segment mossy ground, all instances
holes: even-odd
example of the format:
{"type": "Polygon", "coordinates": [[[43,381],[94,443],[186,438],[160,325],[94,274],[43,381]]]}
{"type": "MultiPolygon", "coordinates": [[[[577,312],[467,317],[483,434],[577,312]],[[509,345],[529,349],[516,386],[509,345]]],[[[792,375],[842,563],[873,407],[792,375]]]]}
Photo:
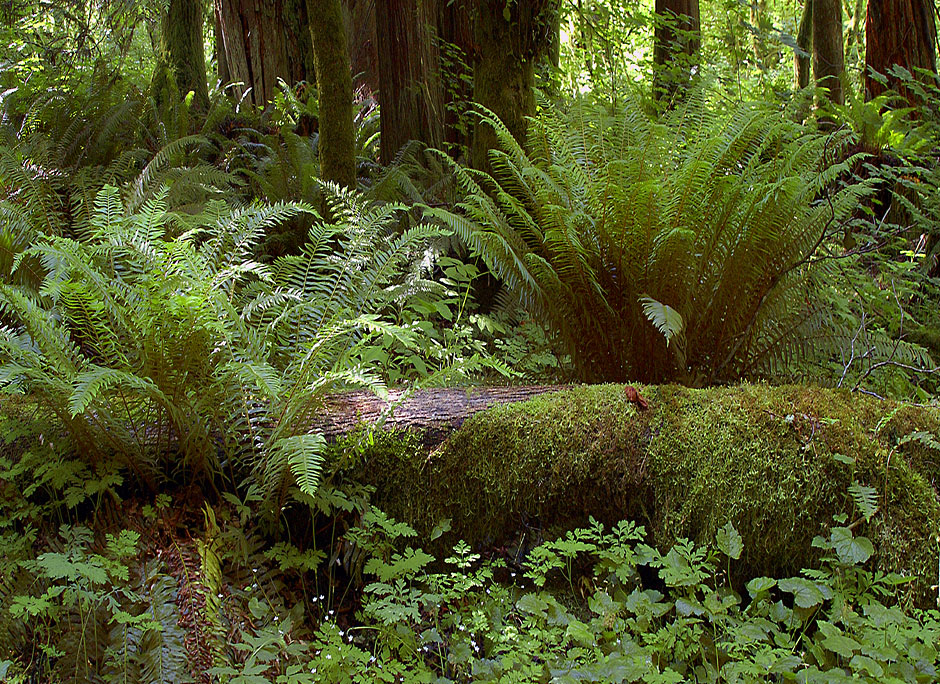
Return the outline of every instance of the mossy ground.
{"type": "Polygon", "coordinates": [[[651,405],[645,412],[626,400],[622,385],[588,386],[475,414],[439,448],[429,454],[413,436],[384,436],[368,451],[363,467],[364,478],[376,486],[376,504],[425,533],[443,518],[450,518],[455,535],[479,546],[503,544],[534,528],[549,534],[581,524],[591,516],[609,524],[628,517],[644,524],[656,544],[665,547],[681,536],[711,542],[717,529],[730,520],[745,538],[743,573],[779,575],[813,565],[817,553],[810,543],[841,512],[856,520],[860,515],[847,490],[854,481],[877,488],[879,511],[870,524],[863,522],[856,528],[875,542],[879,567],[917,576],[916,592],[924,601],[936,580],[940,512],[935,485],[940,453],[917,439],[898,446],[904,436],[918,431],[940,436],[940,411],[884,402],[857,394],[803,386],[775,387],[752,385],[696,390],[673,386],[639,388],[651,405]],[[847,464],[837,454],[856,459],[847,464]]]}

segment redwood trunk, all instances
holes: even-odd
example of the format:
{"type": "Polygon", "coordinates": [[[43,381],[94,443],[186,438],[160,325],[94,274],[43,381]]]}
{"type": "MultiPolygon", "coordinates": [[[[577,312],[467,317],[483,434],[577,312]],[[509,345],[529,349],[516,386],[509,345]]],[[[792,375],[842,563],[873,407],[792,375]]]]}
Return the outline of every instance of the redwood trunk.
{"type": "Polygon", "coordinates": [[[400,148],[411,140],[417,140],[431,147],[440,148],[443,141],[443,101],[441,93],[440,64],[437,36],[437,22],[438,0],[377,0],[375,8],[379,83],[379,101],[381,108],[381,156],[384,163],[391,163],[400,148]]]}
{"type": "Polygon", "coordinates": [[[240,100],[248,91],[247,100],[261,107],[266,107],[276,94],[279,78],[292,87],[298,81],[314,81],[313,49],[311,43],[305,0],[213,0],[222,36],[222,47],[231,80],[237,84],[235,94],[240,100]]]}
{"type": "Polygon", "coordinates": [[[869,100],[881,94],[888,88],[896,90],[913,105],[919,104],[916,95],[896,77],[889,74],[893,66],[903,67],[917,77],[919,69],[936,73],[936,46],[937,35],[933,4],[927,0],[869,0],[866,21],[866,96],[869,100]],[[887,87],[874,77],[874,73],[887,77],[887,87]]]}
{"type": "Polygon", "coordinates": [[[472,126],[468,118],[468,107],[473,98],[472,79],[472,67],[474,48],[471,18],[471,0],[453,0],[444,3],[439,12],[439,28],[441,55],[441,85],[444,114],[444,147],[456,157],[470,149],[472,126]]]}

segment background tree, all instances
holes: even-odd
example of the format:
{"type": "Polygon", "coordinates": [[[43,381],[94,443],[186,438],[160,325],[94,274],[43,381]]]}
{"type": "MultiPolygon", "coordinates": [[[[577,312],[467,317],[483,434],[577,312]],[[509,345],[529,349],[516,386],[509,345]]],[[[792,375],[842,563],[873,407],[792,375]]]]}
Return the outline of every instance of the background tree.
{"type": "Polygon", "coordinates": [[[208,107],[208,95],[203,32],[203,5],[201,0],[170,0],[168,10],[164,18],[162,30],[162,45],[164,52],[163,58],[167,60],[167,66],[171,71],[180,94],[185,96],[188,92],[193,92],[193,107],[204,112],[208,107]]]}
{"type": "Polygon", "coordinates": [[[698,55],[701,43],[700,32],[700,13],[698,0],[656,0],[655,7],[656,18],[654,48],[654,69],[653,92],[656,99],[672,100],[678,89],[685,87],[690,82],[698,61],[698,55]]]}
{"type": "Polygon", "coordinates": [[[903,67],[916,76],[919,69],[936,73],[936,47],[937,35],[934,4],[928,0],[869,0],[866,17],[865,94],[868,99],[876,97],[889,88],[897,90],[913,105],[917,104],[915,94],[889,72],[894,65],[903,67]],[[886,77],[887,81],[883,83],[875,74],[886,77]]]}
{"type": "Polygon", "coordinates": [[[379,86],[379,101],[381,108],[381,158],[384,163],[390,163],[400,148],[410,140],[417,140],[436,148],[442,147],[444,122],[437,29],[440,0],[379,0],[375,7],[379,86]]]}
{"type": "Polygon", "coordinates": [[[844,101],[844,97],[841,78],[844,70],[842,11],[840,0],[812,0],[813,72],[816,85],[828,89],[828,100],[841,105],[844,101]]]}
{"type": "Polygon", "coordinates": [[[355,140],[352,81],[341,0],[306,0],[312,38],[319,103],[319,152],[321,179],[335,182],[344,187],[356,187],[355,140]]]}
{"type": "Polygon", "coordinates": [[[812,17],[813,13],[813,0],[805,0],[798,28],[796,40],[797,49],[794,50],[794,75],[796,87],[800,89],[805,88],[809,85],[810,69],[810,59],[813,49],[812,17]]]}
{"type": "MultiPolygon", "coordinates": [[[[280,78],[292,86],[300,81],[314,81],[314,62],[305,0],[213,0],[222,42],[221,48],[230,80],[240,84],[234,91],[240,99],[249,88],[248,100],[264,108],[273,98],[280,78]]],[[[313,3],[311,7],[318,7],[320,3],[313,3]]]]}
{"type": "MultiPolygon", "coordinates": [[[[535,68],[539,58],[549,51],[553,42],[552,30],[557,28],[558,0],[518,0],[508,3],[503,0],[476,0],[472,14],[475,45],[473,77],[473,100],[496,114],[518,142],[525,143],[528,116],[535,114],[535,68]]],[[[472,165],[477,168],[487,168],[487,152],[497,146],[497,136],[489,124],[478,121],[474,126],[471,154],[472,165]]]]}

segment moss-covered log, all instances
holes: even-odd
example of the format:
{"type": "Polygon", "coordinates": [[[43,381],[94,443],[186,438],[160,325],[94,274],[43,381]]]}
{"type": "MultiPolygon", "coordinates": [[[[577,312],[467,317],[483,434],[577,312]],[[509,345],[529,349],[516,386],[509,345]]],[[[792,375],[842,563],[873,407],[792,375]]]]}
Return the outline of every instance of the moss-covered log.
{"type": "Polygon", "coordinates": [[[940,456],[923,437],[902,442],[910,433],[940,434],[940,414],[936,410],[898,405],[851,393],[808,387],[745,386],[699,390],[671,386],[640,388],[650,407],[644,411],[625,394],[623,386],[607,385],[581,388],[489,409],[472,417],[440,447],[429,454],[418,439],[401,434],[381,437],[367,455],[359,475],[376,486],[376,505],[427,533],[442,518],[451,518],[455,534],[477,546],[498,545],[518,537],[525,528],[553,532],[583,524],[590,515],[609,524],[628,517],[643,523],[656,544],[664,547],[681,537],[712,541],[716,530],[730,520],[745,538],[744,573],[776,574],[795,571],[816,561],[812,540],[842,512],[853,522],[861,517],[847,489],[854,481],[877,488],[879,511],[870,523],[858,522],[857,531],[873,539],[879,568],[915,575],[916,593],[923,602],[937,579],[937,538],[940,515],[935,482],[940,470],[940,456]]]}

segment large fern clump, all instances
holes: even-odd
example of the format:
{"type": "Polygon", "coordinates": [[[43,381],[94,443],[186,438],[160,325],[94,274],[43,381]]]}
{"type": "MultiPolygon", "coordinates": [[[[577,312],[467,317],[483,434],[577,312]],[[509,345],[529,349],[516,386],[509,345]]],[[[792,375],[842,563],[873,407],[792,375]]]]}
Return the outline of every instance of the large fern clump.
{"type": "Polygon", "coordinates": [[[117,454],[140,481],[154,488],[165,479],[184,481],[219,474],[225,464],[254,472],[270,501],[281,497],[293,479],[307,492],[314,492],[320,479],[322,437],[311,431],[311,419],[326,392],[345,386],[369,387],[384,394],[385,377],[369,367],[367,350],[378,339],[403,353],[418,346],[417,330],[395,323],[395,307],[418,294],[434,299],[435,286],[412,264],[438,229],[422,225],[397,233],[399,206],[373,206],[355,194],[332,187],[334,223],[322,221],[304,204],[231,206],[216,201],[195,217],[167,211],[165,189],[135,211],[124,204],[117,188],[107,186],[98,194],[93,214],[80,240],[50,235],[24,251],[15,264],[37,263],[43,274],[40,287],[0,283],[0,391],[29,391],[57,415],[79,451],[94,464],[117,454]],[[263,264],[253,258],[268,228],[303,212],[315,222],[302,253],[263,264]],[[183,231],[178,239],[166,235],[183,231]]]}
{"type": "Polygon", "coordinates": [[[813,255],[870,190],[866,185],[840,183],[854,159],[834,164],[845,138],[838,134],[825,137],[789,120],[779,109],[767,104],[742,104],[717,112],[701,91],[661,121],[649,118],[638,102],[628,101],[614,111],[580,102],[566,114],[547,106],[531,124],[526,152],[497,120],[489,116],[503,147],[490,153],[493,175],[457,168],[454,173],[467,194],[455,213],[435,210],[478,253],[539,320],[553,330],[563,351],[571,355],[581,380],[708,383],[779,370],[814,345],[806,339],[826,326],[826,311],[814,297],[817,269],[812,268],[813,255]]]}

